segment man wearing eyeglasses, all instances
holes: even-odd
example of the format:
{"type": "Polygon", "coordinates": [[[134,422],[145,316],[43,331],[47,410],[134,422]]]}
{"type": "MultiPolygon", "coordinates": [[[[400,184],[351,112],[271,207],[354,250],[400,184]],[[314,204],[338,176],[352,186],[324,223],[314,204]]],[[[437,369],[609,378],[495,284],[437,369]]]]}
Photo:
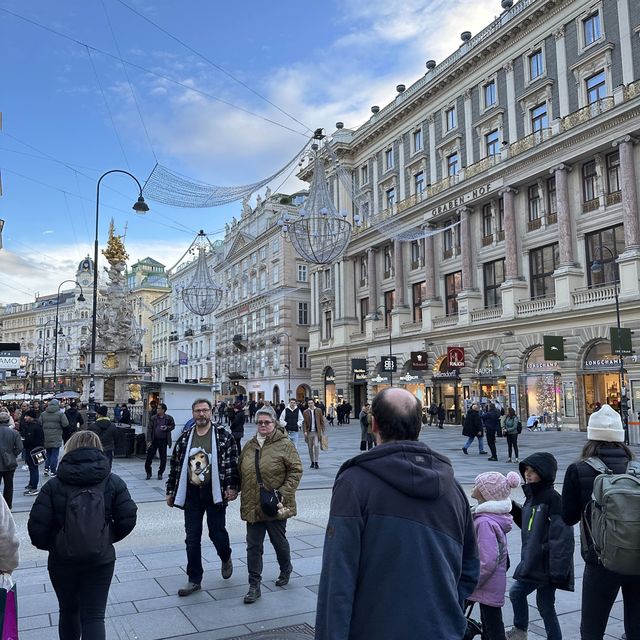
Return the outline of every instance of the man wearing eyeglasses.
{"type": "Polygon", "coordinates": [[[224,579],[231,577],[233,570],[229,537],[226,527],[226,508],[229,501],[236,499],[240,483],[237,463],[238,452],[235,440],[221,425],[217,426],[212,423],[212,405],[208,399],[196,399],[192,405],[192,412],[195,423],[193,427],[184,431],[176,442],[171,459],[169,476],[166,486],[166,503],[171,507],[175,506],[184,510],[186,538],[188,584],[177,592],[179,596],[187,596],[201,589],[203,573],[201,550],[203,519],[206,513],[209,536],[222,562],[221,573],[224,579]]]}

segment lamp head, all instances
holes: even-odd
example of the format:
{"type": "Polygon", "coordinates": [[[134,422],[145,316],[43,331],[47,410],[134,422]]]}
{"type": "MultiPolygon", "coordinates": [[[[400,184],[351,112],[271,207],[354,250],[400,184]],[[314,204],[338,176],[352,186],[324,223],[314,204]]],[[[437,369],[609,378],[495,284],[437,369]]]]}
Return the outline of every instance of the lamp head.
{"type": "Polygon", "coordinates": [[[136,213],[143,214],[149,211],[149,207],[146,203],[143,196],[141,194],[137,200],[134,204],[132,208],[136,213]]]}
{"type": "Polygon", "coordinates": [[[603,269],[603,265],[601,261],[596,259],[592,263],[590,268],[592,273],[602,273],[603,269]]]}
{"type": "Polygon", "coordinates": [[[81,294],[77,297],[77,301],[80,302],[84,302],[86,300],[82,293],[79,293],[81,294]]]}
{"type": "Polygon", "coordinates": [[[62,327],[60,326],[57,333],[58,333],[59,336],[63,336],[64,335],[62,327]]]}

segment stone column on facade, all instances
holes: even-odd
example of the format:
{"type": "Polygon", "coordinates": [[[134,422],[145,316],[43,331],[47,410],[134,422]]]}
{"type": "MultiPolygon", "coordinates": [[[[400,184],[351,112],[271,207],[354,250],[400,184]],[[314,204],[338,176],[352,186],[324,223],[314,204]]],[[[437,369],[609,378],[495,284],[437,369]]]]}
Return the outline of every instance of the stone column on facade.
{"type": "Polygon", "coordinates": [[[379,213],[379,197],[378,174],[378,155],[379,154],[375,153],[372,158],[373,162],[372,179],[373,203],[373,210],[371,211],[371,215],[375,215],[379,213]]]}
{"type": "Polygon", "coordinates": [[[630,136],[626,136],[612,144],[619,149],[621,198],[623,213],[623,223],[625,243],[625,249],[618,259],[620,279],[620,299],[637,299],[640,295],[640,230],[636,171],[634,163],[634,149],[635,139],[630,136]]]}
{"type": "Polygon", "coordinates": [[[371,248],[367,250],[367,272],[369,295],[369,313],[372,314],[378,305],[378,294],[377,271],[376,249],[371,248]]]}
{"type": "Polygon", "coordinates": [[[473,121],[471,97],[471,90],[467,88],[464,92],[464,103],[465,125],[465,138],[466,160],[466,167],[475,163],[473,143],[474,139],[473,132],[473,127],[472,125],[473,121]]]}
{"type": "MultiPolygon", "coordinates": [[[[443,310],[443,306],[442,302],[438,296],[437,288],[438,274],[436,270],[435,247],[435,235],[427,235],[425,238],[424,268],[425,286],[425,298],[422,305],[422,328],[424,332],[431,332],[433,329],[433,322],[434,318],[442,316],[443,310]]],[[[427,231],[431,231],[431,227],[427,227],[427,231]]]]}
{"type": "Polygon", "coordinates": [[[472,319],[472,311],[482,306],[482,295],[474,286],[473,257],[477,252],[478,248],[475,240],[479,235],[472,233],[471,224],[471,219],[472,209],[468,207],[463,207],[457,210],[461,221],[461,244],[462,270],[461,278],[462,282],[462,291],[457,295],[458,309],[458,325],[467,325],[471,323],[472,319]]]}
{"type": "Polygon", "coordinates": [[[404,200],[406,196],[405,183],[405,152],[404,133],[398,138],[398,151],[399,155],[398,170],[398,182],[399,190],[398,197],[400,201],[404,200]]]}
{"type": "Polygon", "coordinates": [[[437,170],[435,130],[435,118],[434,114],[429,114],[427,117],[428,124],[429,146],[429,155],[430,177],[430,183],[434,185],[437,181],[437,170]]]}
{"type": "Polygon", "coordinates": [[[627,85],[633,82],[637,77],[634,70],[634,65],[632,41],[635,36],[632,28],[629,10],[630,0],[617,0],[617,10],[619,30],[619,41],[621,57],[622,77],[623,84],[627,85]]]}
{"type": "Polygon", "coordinates": [[[395,293],[395,307],[406,307],[406,295],[405,288],[406,286],[404,270],[403,249],[403,242],[400,240],[394,240],[394,271],[395,293]]]}
{"type": "Polygon", "coordinates": [[[560,118],[564,117],[570,113],[568,89],[568,80],[566,54],[566,46],[564,25],[553,33],[555,41],[557,75],[558,81],[558,114],[560,118]]]}
{"type": "Polygon", "coordinates": [[[515,91],[515,82],[512,62],[509,62],[503,67],[506,75],[507,100],[508,114],[508,127],[509,143],[513,143],[518,139],[517,130],[516,96],[515,91]]]}

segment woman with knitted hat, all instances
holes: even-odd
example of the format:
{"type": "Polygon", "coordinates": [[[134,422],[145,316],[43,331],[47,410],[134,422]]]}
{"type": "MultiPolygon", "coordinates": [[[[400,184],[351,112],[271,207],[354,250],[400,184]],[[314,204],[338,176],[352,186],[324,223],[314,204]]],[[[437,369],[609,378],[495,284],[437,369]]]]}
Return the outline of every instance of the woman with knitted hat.
{"type": "MultiPolygon", "coordinates": [[[[617,574],[607,569],[599,562],[590,533],[584,525],[584,520],[590,517],[587,507],[591,501],[594,481],[599,472],[586,462],[591,457],[599,458],[614,474],[626,473],[628,462],[635,458],[632,452],[624,443],[624,432],[620,414],[606,404],[590,415],[587,431],[587,439],[578,461],[568,467],[564,480],[562,496],[562,516],[567,525],[581,524],[581,553],[585,563],[583,576],[580,636],[582,640],[602,640],[613,604],[622,589],[625,633],[627,640],[640,640],[640,576],[617,574]]],[[[637,547],[639,541],[629,541],[637,547]]]]}
{"type": "Polygon", "coordinates": [[[511,490],[520,485],[520,477],[514,472],[509,472],[506,477],[498,472],[487,472],[476,477],[472,495],[479,503],[472,509],[480,559],[480,574],[478,583],[469,600],[480,604],[480,611],[483,630],[483,640],[505,640],[505,633],[501,609],[504,604],[506,587],[506,575],[508,564],[507,533],[511,530],[513,522],[510,512],[512,507],[510,497],[511,490]]]}

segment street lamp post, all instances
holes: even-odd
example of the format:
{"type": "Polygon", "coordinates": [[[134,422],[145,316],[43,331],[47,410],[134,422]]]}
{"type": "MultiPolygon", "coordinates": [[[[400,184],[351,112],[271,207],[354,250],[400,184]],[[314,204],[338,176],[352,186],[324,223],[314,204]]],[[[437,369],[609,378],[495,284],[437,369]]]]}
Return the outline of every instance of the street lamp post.
{"type": "Polygon", "coordinates": [[[119,169],[115,169],[103,173],[97,181],[96,192],[95,233],[94,249],[92,319],[90,369],[89,404],[87,419],[90,426],[94,424],[96,419],[95,402],[95,356],[96,346],[97,312],[98,272],[98,249],[99,227],[99,203],[101,182],[106,176],[114,173],[118,173],[126,175],[133,179],[138,186],[139,194],[138,198],[132,208],[137,213],[143,214],[150,210],[146,203],[142,194],[142,186],[137,178],[132,174],[127,171],[119,169]]]}
{"type": "Polygon", "coordinates": [[[59,299],[61,286],[67,283],[75,283],[80,289],[80,294],[77,299],[80,303],[85,301],[81,285],[76,280],[65,280],[58,286],[56,304],[56,310],[54,334],[54,353],[53,374],[54,396],[57,382],[57,358],[58,338],[59,332],[62,336],[62,327],[59,328],[59,299]]]}
{"type": "Polygon", "coordinates": [[[286,332],[282,331],[275,335],[273,339],[274,344],[279,344],[281,335],[287,337],[287,358],[288,380],[287,403],[292,396],[291,381],[291,360],[290,339],[290,335],[286,332]]]}
{"type": "Polygon", "coordinates": [[[53,319],[49,319],[42,327],[43,332],[42,343],[42,357],[41,380],[41,385],[40,400],[43,401],[44,389],[45,360],[47,353],[46,354],[45,336],[45,331],[47,326],[48,326],[55,321],[53,319]]]}
{"type": "MultiPolygon", "coordinates": [[[[389,332],[389,353],[390,363],[392,360],[392,329],[391,318],[389,318],[388,326],[389,332]]],[[[381,318],[378,312],[381,308],[383,310],[386,317],[387,310],[385,306],[381,305],[382,306],[377,307],[371,315],[372,320],[377,321],[381,318]]],[[[393,386],[393,370],[389,369],[389,374],[390,386],[393,386]]]]}
{"type": "MultiPolygon", "coordinates": [[[[621,324],[618,287],[618,281],[614,277],[614,295],[616,315],[616,321],[618,340],[619,373],[620,379],[620,410],[624,432],[624,438],[625,444],[629,445],[628,408],[628,402],[626,392],[624,366],[621,345],[621,324]]],[[[612,251],[606,246],[602,245],[595,249],[600,255],[601,260],[593,260],[591,267],[592,273],[604,273],[604,266],[602,260],[602,250],[606,250],[614,263],[617,258],[612,251]]]]}

